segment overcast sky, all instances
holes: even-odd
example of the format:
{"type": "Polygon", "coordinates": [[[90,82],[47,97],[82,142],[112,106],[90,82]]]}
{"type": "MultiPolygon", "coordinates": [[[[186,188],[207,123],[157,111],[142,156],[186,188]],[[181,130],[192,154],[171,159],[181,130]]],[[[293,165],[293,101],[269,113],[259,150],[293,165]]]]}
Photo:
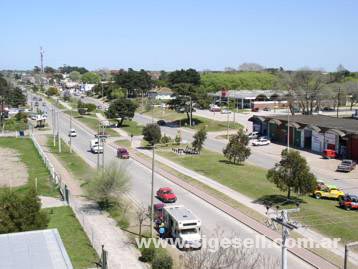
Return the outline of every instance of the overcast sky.
{"type": "Polygon", "coordinates": [[[40,65],[39,47],[43,45],[45,52],[45,65],[59,68],[62,64],[84,66],[90,69],[105,68],[143,68],[149,70],[172,70],[180,68],[188,68],[221,70],[227,67],[237,67],[244,62],[255,62],[267,67],[283,67],[287,69],[297,69],[302,67],[321,68],[331,72],[340,64],[352,71],[358,71],[358,1],[352,0],[264,0],[260,1],[218,0],[130,0],[106,0],[98,1],[71,0],[32,1],[19,0],[1,2],[0,31],[0,69],[29,69],[36,65],[40,65]]]}

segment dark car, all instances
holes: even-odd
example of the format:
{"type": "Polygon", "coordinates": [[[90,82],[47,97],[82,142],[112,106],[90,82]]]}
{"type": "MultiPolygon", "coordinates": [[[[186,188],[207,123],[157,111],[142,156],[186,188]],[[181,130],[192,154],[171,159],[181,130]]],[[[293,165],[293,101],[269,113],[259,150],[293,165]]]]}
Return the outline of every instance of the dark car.
{"type": "Polygon", "coordinates": [[[166,121],[162,120],[158,120],[157,123],[159,126],[166,126],[167,125],[166,121]]]}
{"type": "Polygon", "coordinates": [[[341,198],[339,202],[339,206],[347,210],[356,209],[358,209],[358,195],[347,194],[341,198]]]}
{"type": "Polygon", "coordinates": [[[334,108],[329,107],[325,107],[321,110],[326,111],[334,111],[334,108]]]}
{"type": "Polygon", "coordinates": [[[130,156],[128,150],[125,148],[118,148],[117,151],[117,157],[123,159],[129,159],[130,156]]]}
{"type": "Polygon", "coordinates": [[[175,202],[177,199],[176,195],[173,193],[172,189],[168,187],[164,187],[159,189],[156,194],[157,194],[158,199],[159,199],[164,202],[175,202]]]}

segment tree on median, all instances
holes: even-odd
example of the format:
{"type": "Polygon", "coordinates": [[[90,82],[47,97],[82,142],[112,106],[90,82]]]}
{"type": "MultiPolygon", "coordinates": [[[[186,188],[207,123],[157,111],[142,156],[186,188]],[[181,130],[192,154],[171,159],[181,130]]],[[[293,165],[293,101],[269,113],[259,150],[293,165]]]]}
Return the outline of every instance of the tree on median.
{"type": "Polygon", "coordinates": [[[148,124],[144,127],[142,132],[144,140],[146,141],[152,146],[160,142],[161,138],[161,130],[158,124],[154,123],[150,124],[148,124]]]}
{"type": "Polygon", "coordinates": [[[111,102],[109,107],[107,111],[105,113],[108,119],[117,119],[118,123],[117,125],[118,127],[122,126],[123,122],[126,118],[131,120],[134,116],[137,105],[132,101],[128,99],[124,98],[118,98],[111,102]]]}
{"type": "Polygon", "coordinates": [[[250,148],[248,146],[249,141],[249,137],[244,133],[243,129],[239,129],[238,133],[230,137],[229,142],[226,147],[223,151],[223,153],[227,159],[235,164],[237,163],[239,164],[243,162],[250,156],[251,152],[250,148]]]}
{"type": "Polygon", "coordinates": [[[196,132],[193,138],[194,138],[194,141],[192,143],[193,148],[200,153],[200,152],[202,149],[204,143],[207,137],[207,132],[205,127],[202,127],[196,132]]]}
{"type": "Polygon", "coordinates": [[[292,192],[302,195],[309,193],[313,191],[317,183],[316,178],[313,173],[310,172],[310,169],[305,158],[301,156],[299,152],[295,150],[290,150],[284,149],[281,154],[282,160],[278,163],[276,163],[274,167],[268,171],[266,176],[269,181],[274,183],[281,191],[287,191],[287,199],[290,199],[291,193],[292,192]]]}
{"type": "Polygon", "coordinates": [[[130,181],[130,177],[124,165],[119,166],[114,161],[105,167],[104,171],[98,172],[94,179],[91,180],[88,185],[87,190],[89,198],[97,202],[101,209],[107,209],[116,204],[121,195],[128,191],[130,181]]]}

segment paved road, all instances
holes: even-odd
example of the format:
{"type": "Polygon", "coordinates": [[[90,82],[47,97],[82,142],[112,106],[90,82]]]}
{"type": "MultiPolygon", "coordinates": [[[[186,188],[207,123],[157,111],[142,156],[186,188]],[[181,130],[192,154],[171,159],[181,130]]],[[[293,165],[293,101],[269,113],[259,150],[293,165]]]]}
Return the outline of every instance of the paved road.
{"type": "MultiPolygon", "coordinates": [[[[258,234],[248,227],[235,220],[213,206],[207,203],[185,190],[170,182],[161,176],[156,174],[155,177],[155,189],[165,186],[171,187],[178,196],[178,203],[190,208],[202,221],[203,225],[203,233],[210,237],[218,227],[225,230],[226,235],[229,236],[233,233],[239,234],[239,238],[250,238],[254,239],[258,234]]],[[[136,161],[130,160],[121,161],[115,158],[115,148],[105,145],[105,163],[107,164],[113,161],[126,167],[132,179],[130,195],[135,199],[137,203],[147,206],[150,201],[151,171],[136,161]]],[[[84,158],[90,164],[95,165],[97,160],[97,156],[89,152],[89,141],[94,138],[93,133],[77,122],[73,121],[73,128],[77,129],[78,137],[72,140],[74,150],[84,158]]],[[[59,119],[60,133],[63,139],[68,140],[69,118],[66,114],[60,112],[59,119]]],[[[312,268],[310,266],[289,252],[288,257],[288,262],[291,268],[312,268]]],[[[260,249],[260,253],[272,257],[279,259],[280,255],[280,248],[276,246],[273,248],[260,249]]],[[[51,124],[51,117],[49,116],[48,120],[51,124]]],[[[268,239],[263,239],[269,243],[268,239]]]]}

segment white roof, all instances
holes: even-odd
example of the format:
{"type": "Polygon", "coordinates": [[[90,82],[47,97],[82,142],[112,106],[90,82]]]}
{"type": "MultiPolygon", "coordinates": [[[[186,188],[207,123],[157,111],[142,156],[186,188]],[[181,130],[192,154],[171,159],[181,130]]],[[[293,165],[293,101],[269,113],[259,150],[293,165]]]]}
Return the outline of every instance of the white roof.
{"type": "Polygon", "coordinates": [[[42,230],[16,233],[4,234],[0,235],[0,268],[13,269],[73,269],[71,262],[63,244],[57,229],[48,229],[46,230],[42,230]]]}

